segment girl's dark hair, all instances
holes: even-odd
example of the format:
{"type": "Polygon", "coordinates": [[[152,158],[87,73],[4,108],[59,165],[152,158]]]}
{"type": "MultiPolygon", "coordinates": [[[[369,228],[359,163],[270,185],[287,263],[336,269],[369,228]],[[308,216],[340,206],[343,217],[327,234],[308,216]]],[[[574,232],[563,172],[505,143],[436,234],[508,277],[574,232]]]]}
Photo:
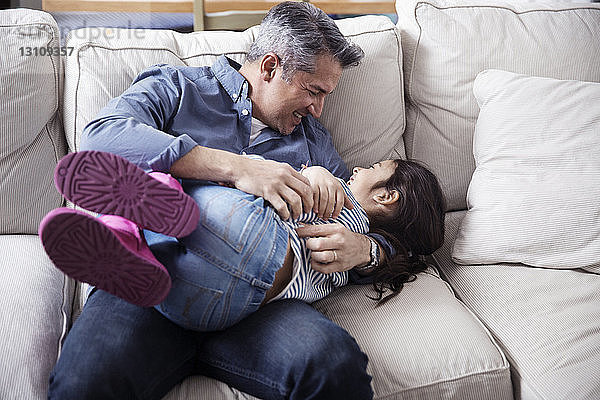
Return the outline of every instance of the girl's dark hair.
{"type": "Polygon", "coordinates": [[[394,204],[395,208],[392,215],[377,216],[371,219],[371,232],[379,234],[385,237],[395,250],[395,256],[386,253],[386,261],[376,268],[373,274],[374,279],[373,285],[378,297],[373,298],[380,305],[397,295],[403,287],[404,283],[414,281],[418,273],[425,271],[427,267],[423,257],[431,254],[443,245],[444,237],[444,217],[446,204],[441,187],[435,175],[424,166],[415,161],[397,159],[394,173],[390,179],[382,185],[389,191],[397,190],[400,196],[398,201],[394,204]],[[384,293],[389,289],[393,292],[384,297],[384,293]]]}

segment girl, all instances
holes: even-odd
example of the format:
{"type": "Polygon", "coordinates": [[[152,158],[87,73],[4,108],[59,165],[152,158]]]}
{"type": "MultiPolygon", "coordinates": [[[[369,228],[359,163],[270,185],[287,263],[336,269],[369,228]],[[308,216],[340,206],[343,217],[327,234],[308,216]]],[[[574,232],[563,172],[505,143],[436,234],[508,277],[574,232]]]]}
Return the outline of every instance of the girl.
{"type": "MultiPolygon", "coordinates": [[[[348,271],[323,274],[310,267],[310,251],[294,229],[304,224],[339,223],[356,232],[383,235],[392,246],[380,255],[375,244],[371,264],[353,269],[361,276],[370,276],[378,304],[386,302],[427,267],[421,256],[431,254],[443,244],[445,202],[437,179],[429,170],[414,161],[386,160],[367,168],[355,168],[349,182],[339,181],[353,208],[344,208],[336,219],[321,220],[312,210],[293,220],[283,221],[263,199],[236,189],[205,181],[183,181],[183,189],[177,180],[163,173],[146,173],[125,159],[109,153],[87,151],[68,155],[59,162],[55,172],[55,181],[62,194],[73,203],[92,211],[119,215],[102,215],[96,218],[77,210],[62,208],[50,212],[40,224],[40,236],[45,249],[55,265],[67,275],[141,306],[152,306],[172,321],[186,328],[201,331],[226,329],[271,300],[297,298],[310,302],[323,298],[334,289],[348,283],[348,271]],[[139,226],[147,229],[142,237],[139,226]]],[[[309,180],[319,178],[336,179],[323,167],[307,167],[301,171],[309,180]]],[[[332,261],[338,255],[332,249],[332,261]]]]}

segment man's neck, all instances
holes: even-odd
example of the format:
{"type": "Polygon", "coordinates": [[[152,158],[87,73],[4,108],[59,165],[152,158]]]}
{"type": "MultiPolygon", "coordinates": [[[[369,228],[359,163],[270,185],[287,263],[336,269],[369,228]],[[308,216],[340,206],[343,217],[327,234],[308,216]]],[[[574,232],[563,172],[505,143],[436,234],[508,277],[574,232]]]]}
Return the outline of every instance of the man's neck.
{"type": "Polygon", "coordinates": [[[256,69],[251,63],[246,62],[239,68],[238,72],[245,78],[249,85],[248,92],[250,99],[252,99],[252,89],[256,80],[258,76],[256,69]]]}
{"type": "Polygon", "coordinates": [[[253,104],[252,109],[252,117],[258,120],[262,123],[268,126],[263,120],[260,114],[260,110],[256,106],[255,102],[253,98],[253,87],[259,84],[260,80],[260,72],[257,64],[253,63],[245,62],[238,71],[246,80],[248,83],[248,96],[253,104]]]}

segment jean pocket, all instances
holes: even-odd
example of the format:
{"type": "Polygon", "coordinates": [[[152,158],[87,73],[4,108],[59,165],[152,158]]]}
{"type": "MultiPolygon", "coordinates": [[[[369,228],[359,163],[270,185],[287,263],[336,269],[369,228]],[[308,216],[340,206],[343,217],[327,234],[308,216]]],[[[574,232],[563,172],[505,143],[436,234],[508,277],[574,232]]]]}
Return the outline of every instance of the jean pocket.
{"type": "Polygon", "coordinates": [[[172,287],[170,292],[166,299],[155,308],[170,320],[183,328],[198,331],[207,331],[218,330],[223,316],[218,314],[218,310],[223,310],[220,306],[220,301],[223,295],[223,291],[212,288],[204,287],[175,276],[172,280],[172,287]]]}
{"type": "Polygon", "coordinates": [[[200,221],[203,227],[222,240],[238,253],[242,252],[255,225],[264,211],[264,200],[255,196],[240,191],[236,189],[221,187],[207,187],[205,195],[197,198],[201,212],[200,221]]]}

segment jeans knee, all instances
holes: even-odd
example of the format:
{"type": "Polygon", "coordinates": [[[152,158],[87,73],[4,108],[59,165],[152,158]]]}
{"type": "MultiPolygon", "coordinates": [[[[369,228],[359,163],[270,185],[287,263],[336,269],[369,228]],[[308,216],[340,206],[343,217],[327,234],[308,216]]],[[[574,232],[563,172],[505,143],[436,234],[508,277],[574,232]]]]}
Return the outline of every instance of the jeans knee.
{"type": "Polygon", "coordinates": [[[98,399],[102,397],[102,391],[103,383],[97,374],[89,374],[87,369],[75,373],[72,371],[63,371],[58,364],[51,375],[49,381],[48,400],[61,400],[98,399]]]}
{"type": "Polygon", "coordinates": [[[297,382],[301,382],[296,389],[298,393],[292,393],[290,398],[330,399],[352,399],[361,400],[370,399],[374,396],[371,387],[371,377],[367,374],[366,369],[368,362],[368,357],[363,353],[354,339],[344,330],[338,327],[337,333],[329,336],[316,338],[306,343],[303,354],[305,356],[299,356],[294,369],[298,376],[296,376],[297,382]]]}

